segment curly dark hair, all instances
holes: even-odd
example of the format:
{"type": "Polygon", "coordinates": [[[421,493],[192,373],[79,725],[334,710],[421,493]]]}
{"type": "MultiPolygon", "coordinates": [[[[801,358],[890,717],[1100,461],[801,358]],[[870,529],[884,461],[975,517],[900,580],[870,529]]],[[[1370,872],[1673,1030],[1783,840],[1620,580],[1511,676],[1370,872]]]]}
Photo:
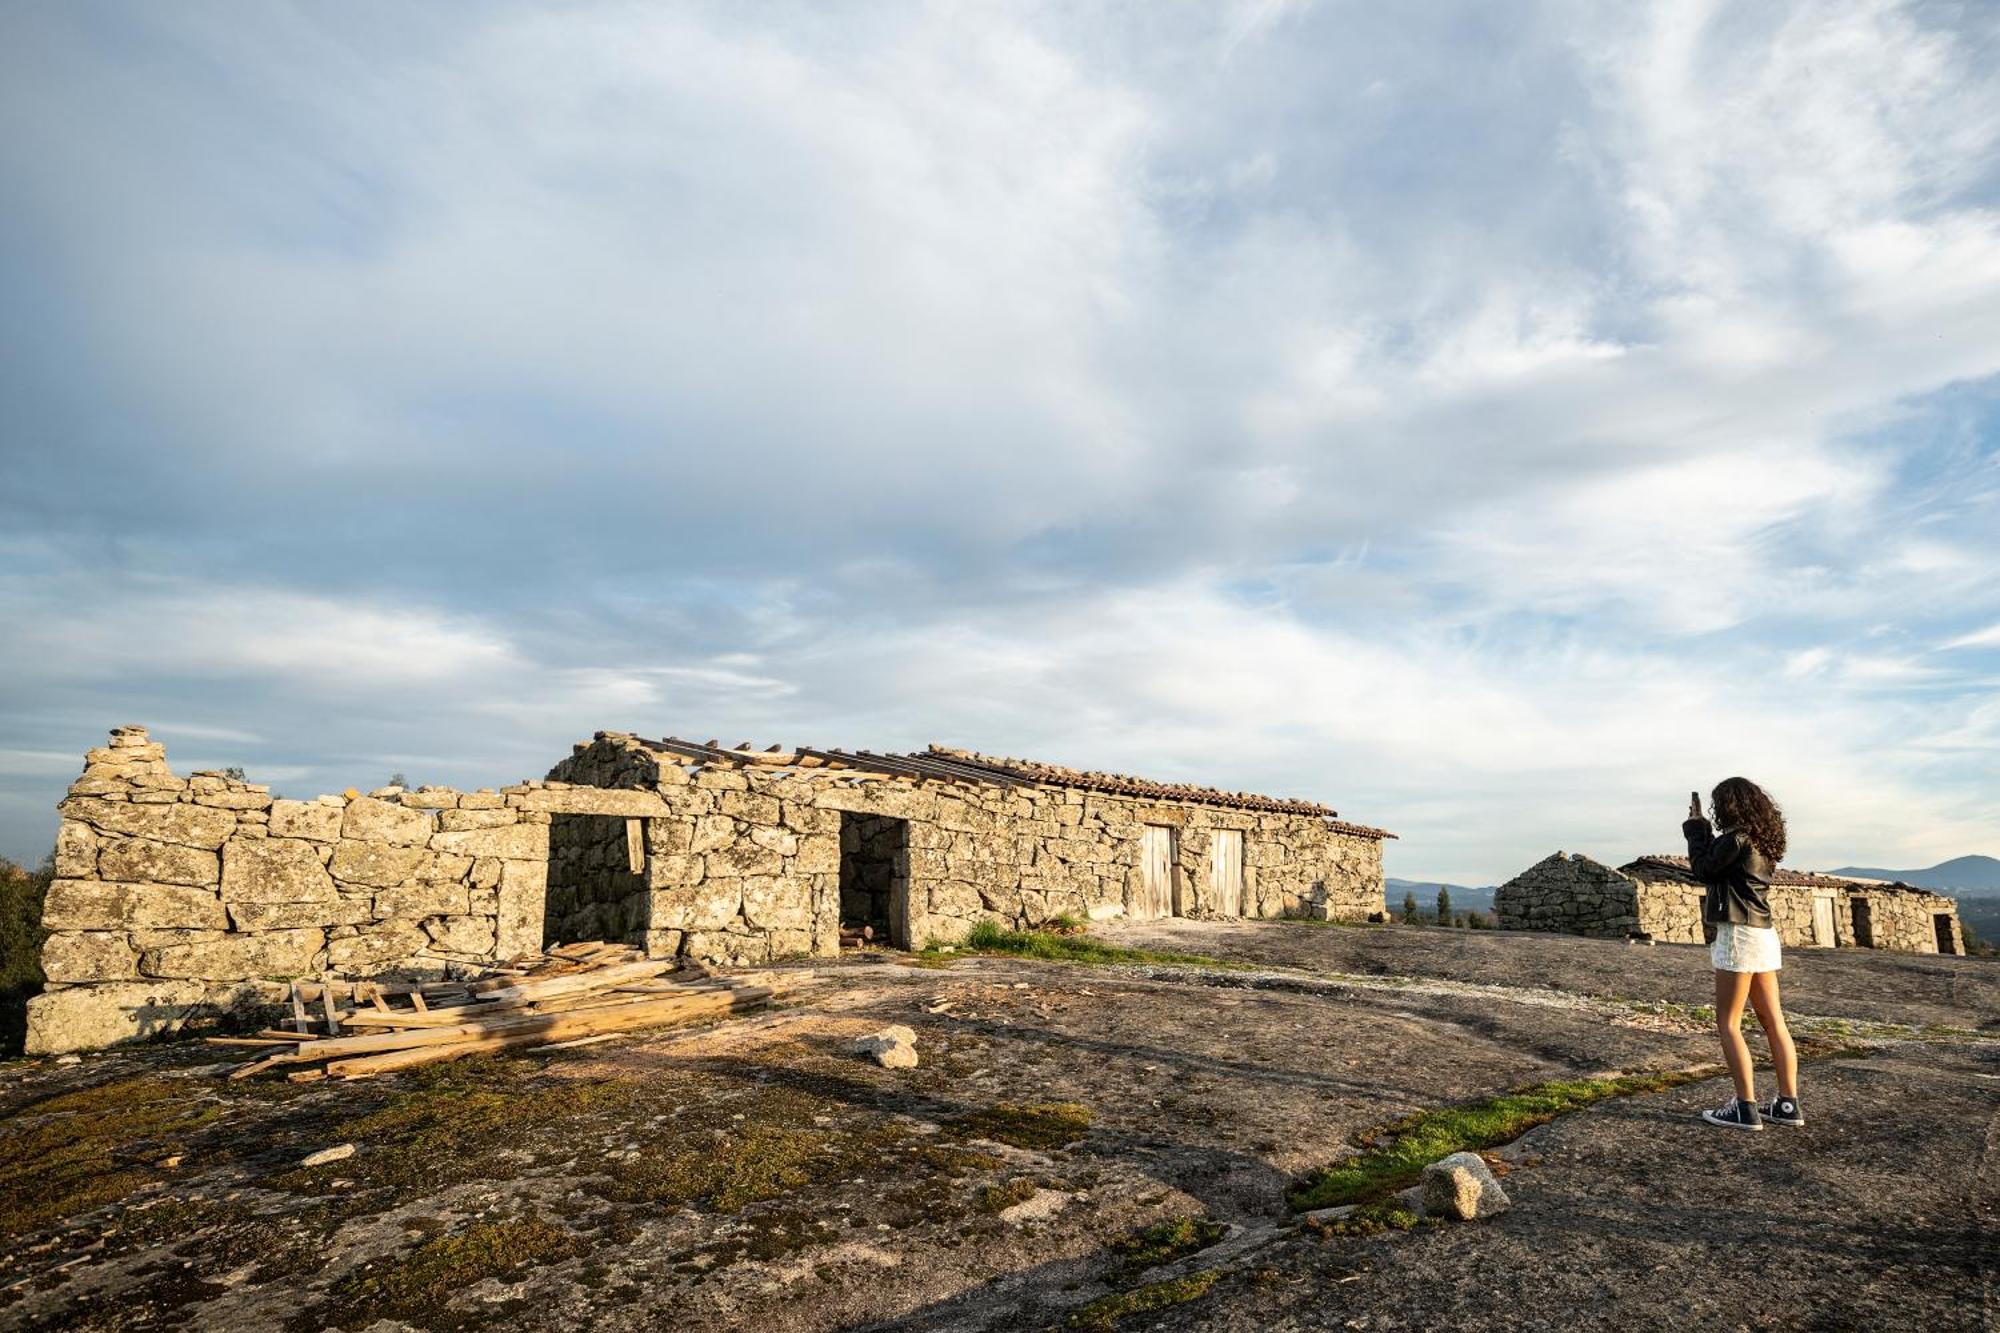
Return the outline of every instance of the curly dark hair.
{"type": "Polygon", "coordinates": [[[1781,860],[1787,846],[1786,824],[1782,810],[1774,799],[1754,782],[1739,776],[1728,778],[1715,787],[1711,796],[1711,807],[1716,826],[1740,829],[1774,865],[1781,860]]]}

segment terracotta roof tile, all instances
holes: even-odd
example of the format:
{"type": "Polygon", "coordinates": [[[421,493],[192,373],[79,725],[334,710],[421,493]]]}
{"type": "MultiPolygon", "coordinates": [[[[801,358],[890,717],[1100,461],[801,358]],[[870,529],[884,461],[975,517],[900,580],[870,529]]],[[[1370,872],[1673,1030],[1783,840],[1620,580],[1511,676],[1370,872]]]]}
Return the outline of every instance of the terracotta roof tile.
{"type": "MultiPolygon", "coordinates": [[[[1859,888],[1916,892],[1928,892],[1900,882],[1861,879],[1778,868],[1773,871],[1771,883],[1802,887],[1859,888]]],[[[1689,882],[1698,882],[1692,874],[1688,858],[1684,855],[1654,854],[1640,857],[1618,868],[1627,873],[1649,869],[1667,870],[1674,873],[1669,877],[1689,882]]]]}
{"type": "Polygon", "coordinates": [[[1082,770],[1032,760],[990,756],[971,751],[933,744],[922,757],[941,759],[976,770],[987,770],[1039,784],[1105,792],[1109,794],[1187,802],[1278,813],[1308,815],[1321,818],[1341,832],[1377,840],[1397,837],[1385,830],[1336,819],[1337,811],[1318,803],[1301,799],[1274,797],[1187,784],[1163,783],[1130,775],[1082,770]]]}

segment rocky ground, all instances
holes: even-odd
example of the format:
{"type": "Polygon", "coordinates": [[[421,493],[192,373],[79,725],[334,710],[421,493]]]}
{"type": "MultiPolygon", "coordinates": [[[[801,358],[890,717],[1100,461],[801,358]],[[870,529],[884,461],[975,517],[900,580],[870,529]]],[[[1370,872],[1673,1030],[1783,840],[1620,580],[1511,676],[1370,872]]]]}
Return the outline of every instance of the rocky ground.
{"type": "Polygon", "coordinates": [[[1726,1135],[1691,1119],[1725,1094],[1715,1077],[1603,1100],[1547,1123],[1494,1154],[1513,1207],[1490,1221],[1384,1229],[1301,1219],[1286,1197],[1323,1165],[1364,1153],[1386,1123],[1532,1086],[1602,1074],[1682,1071],[1714,1060],[1700,950],[1479,932],[1168,922],[1103,931],[1110,942],[1219,961],[1090,965],[992,957],[845,961],[799,1006],[697,1033],[658,1033],[575,1050],[447,1065],[362,1085],[219,1080],[215,1048],[187,1043],[0,1070],[0,1327],[774,1329],[1619,1327],[1985,1327],[1992,1319],[2000,1109],[2000,966],[1981,960],[1801,951],[1788,956],[1787,994],[1810,1046],[1807,1129],[1726,1135]],[[887,1070],[855,1054],[853,1038],[893,1022],[916,1031],[920,1066],[887,1070]],[[351,1157],[303,1168],[308,1153],[351,1142],[351,1157]]]}

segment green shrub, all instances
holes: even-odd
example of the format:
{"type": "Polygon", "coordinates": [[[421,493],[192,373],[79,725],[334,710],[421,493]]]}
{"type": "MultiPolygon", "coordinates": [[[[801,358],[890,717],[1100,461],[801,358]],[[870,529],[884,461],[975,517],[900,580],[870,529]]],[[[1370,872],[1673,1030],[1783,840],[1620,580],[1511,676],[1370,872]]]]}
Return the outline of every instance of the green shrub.
{"type": "Polygon", "coordinates": [[[25,1035],[27,1001],[42,990],[44,982],[39,956],[47,933],[41,926],[43,900],[53,876],[53,855],[32,872],[0,857],[0,1058],[21,1054],[25,1035]]]}

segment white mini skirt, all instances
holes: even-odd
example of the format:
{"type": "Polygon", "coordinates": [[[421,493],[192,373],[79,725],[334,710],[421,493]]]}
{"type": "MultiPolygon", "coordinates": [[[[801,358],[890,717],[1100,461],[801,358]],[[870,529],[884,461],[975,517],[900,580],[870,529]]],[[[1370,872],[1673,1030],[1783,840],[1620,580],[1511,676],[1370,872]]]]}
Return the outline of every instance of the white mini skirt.
{"type": "Polygon", "coordinates": [[[1715,970],[1739,973],[1775,972],[1782,969],[1780,939],[1775,928],[1723,923],[1716,926],[1716,935],[1711,947],[1712,966],[1715,970]]]}

